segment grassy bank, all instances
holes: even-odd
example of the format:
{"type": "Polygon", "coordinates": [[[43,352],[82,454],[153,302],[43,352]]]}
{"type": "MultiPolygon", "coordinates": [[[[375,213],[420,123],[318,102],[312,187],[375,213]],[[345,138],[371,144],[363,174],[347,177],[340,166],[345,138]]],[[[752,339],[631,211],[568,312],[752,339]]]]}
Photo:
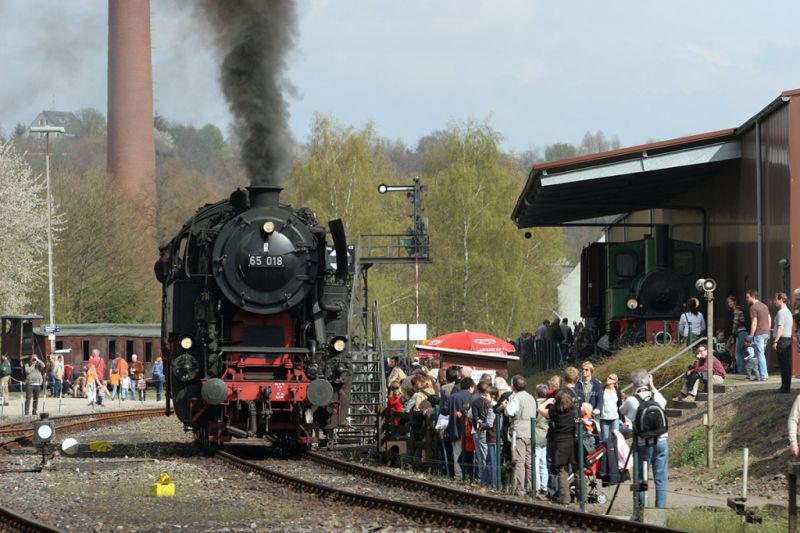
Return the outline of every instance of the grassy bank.
{"type": "MultiPolygon", "coordinates": [[[[732,510],[728,509],[708,509],[699,508],[691,510],[678,510],[670,512],[667,519],[667,526],[675,529],[697,533],[728,533],[740,531],[741,523],[741,517],[732,510]]],[[[788,510],[784,507],[770,506],[756,512],[762,519],[763,523],[745,523],[745,531],[749,531],[761,533],[777,533],[787,531],[788,510]]]]}
{"type": "MultiPolygon", "coordinates": [[[[636,368],[642,367],[648,369],[652,369],[679,351],[678,347],[672,345],[668,346],[646,345],[642,346],[623,348],[611,357],[595,357],[590,359],[595,367],[595,377],[604,382],[609,373],[616,373],[620,379],[619,383],[621,388],[627,386],[630,382],[630,373],[636,368]]],[[[662,369],[654,372],[654,378],[656,385],[660,388],[685,370],[694,358],[691,352],[683,355],[662,369]]],[[[561,369],[542,371],[536,371],[524,367],[520,364],[513,364],[509,369],[511,375],[518,373],[524,375],[530,384],[545,383],[549,377],[563,373],[561,369]]],[[[665,394],[670,394],[680,388],[679,384],[670,388],[665,394]]]]}

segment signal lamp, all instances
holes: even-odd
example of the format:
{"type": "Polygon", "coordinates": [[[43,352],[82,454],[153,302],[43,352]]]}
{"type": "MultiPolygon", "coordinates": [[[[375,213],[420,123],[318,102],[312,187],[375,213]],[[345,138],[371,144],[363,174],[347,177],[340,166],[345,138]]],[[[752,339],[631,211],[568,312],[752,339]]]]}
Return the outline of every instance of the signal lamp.
{"type": "Polygon", "coordinates": [[[49,418],[48,413],[41,413],[40,420],[33,422],[33,432],[34,430],[33,441],[34,445],[41,446],[49,444],[55,437],[55,427],[53,422],[49,418]]]}

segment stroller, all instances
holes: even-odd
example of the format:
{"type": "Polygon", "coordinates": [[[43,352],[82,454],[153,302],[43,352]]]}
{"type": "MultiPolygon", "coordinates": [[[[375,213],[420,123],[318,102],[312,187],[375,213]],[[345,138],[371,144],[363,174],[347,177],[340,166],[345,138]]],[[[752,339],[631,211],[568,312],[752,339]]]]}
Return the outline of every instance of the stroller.
{"type": "MultiPolygon", "coordinates": [[[[606,441],[600,441],[598,436],[593,435],[586,435],[585,440],[587,445],[584,446],[584,468],[586,499],[587,503],[593,503],[604,504],[607,500],[606,495],[600,491],[600,485],[601,481],[598,479],[602,460],[606,453],[606,441]]],[[[574,472],[569,476],[570,484],[570,490],[573,501],[577,501],[578,497],[578,492],[577,479],[574,472]]]]}

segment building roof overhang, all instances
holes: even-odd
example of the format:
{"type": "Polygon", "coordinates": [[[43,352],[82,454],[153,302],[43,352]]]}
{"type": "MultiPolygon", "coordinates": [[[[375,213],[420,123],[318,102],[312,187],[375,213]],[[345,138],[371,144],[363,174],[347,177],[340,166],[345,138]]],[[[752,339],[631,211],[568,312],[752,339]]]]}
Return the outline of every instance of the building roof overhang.
{"type": "Polygon", "coordinates": [[[786,91],[740,127],[721,130],[556,161],[539,163],[534,165],[512,213],[512,219],[519,228],[568,225],[601,225],[617,215],[668,205],[670,199],[723,165],[741,159],[742,151],[740,139],[743,132],[748,130],[759,120],[775,111],[800,91],[786,91]]]}

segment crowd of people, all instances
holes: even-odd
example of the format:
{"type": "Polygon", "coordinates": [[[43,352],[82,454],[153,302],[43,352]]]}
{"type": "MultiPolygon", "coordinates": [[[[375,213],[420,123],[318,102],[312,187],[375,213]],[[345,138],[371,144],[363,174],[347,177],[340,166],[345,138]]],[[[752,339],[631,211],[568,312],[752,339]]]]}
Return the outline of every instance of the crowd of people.
{"type": "Polygon", "coordinates": [[[519,355],[525,365],[529,365],[542,358],[543,347],[550,345],[557,347],[558,351],[558,358],[555,365],[562,367],[566,364],[575,364],[581,354],[581,348],[587,345],[587,332],[583,322],[573,321],[571,326],[568,318],[561,318],[553,321],[544,320],[534,333],[528,332],[521,332],[516,340],[507,336],[506,341],[514,346],[516,354],[519,355]]]}
{"type": "MultiPolygon", "coordinates": [[[[587,451],[601,442],[607,449],[601,477],[608,483],[620,482],[631,468],[625,434],[636,434],[635,449],[640,477],[645,463],[652,472],[657,507],[666,507],[669,450],[664,398],[644,368],[631,372],[632,393],[628,398],[620,392],[618,375],[609,373],[603,381],[594,376],[595,368],[590,361],[565,368],[562,375],[552,377],[547,383],[531,387],[520,374],[510,379],[501,371],[474,376],[470,366],[439,368],[437,359],[414,360],[410,368],[403,369],[397,357],[391,362],[387,381],[391,395],[387,408],[388,433],[408,422],[408,442],[424,442],[425,446],[410,446],[407,459],[438,466],[451,477],[520,493],[536,493],[536,497],[567,503],[575,498],[571,485],[579,463],[576,421],[580,421],[589,439],[582,443],[587,451]],[[656,414],[650,420],[654,427],[646,427],[644,411],[656,414]],[[652,420],[663,419],[663,428],[652,420]],[[436,428],[426,435],[426,427],[436,428]]],[[[789,393],[791,376],[791,349],[793,325],[800,324],[800,289],[796,290],[791,308],[786,294],[777,292],[770,301],[776,310],[774,318],[755,290],[746,292],[747,312],[732,295],[726,299],[731,316],[730,333],[720,329],[709,348],[704,342],[694,347],[695,360],[685,373],[682,390],[676,400],[695,400],[702,384],[722,384],[728,372],[746,374],[747,379],[764,381],[767,377],[766,348],[771,345],[777,354],[781,377],[780,393],[789,393]]],[[[562,362],[567,365],[577,357],[570,347],[581,327],[570,328],[567,321],[551,324],[546,320],[534,335],[524,333],[513,343],[521,354],[537,340],[557,340],[562,346],[562,362]]],[[[678,320],[679,336],[690,341],[705,334],[706,324],[697,299],[692,298],[678,320]]],[[[790,415],[790,451],[796,455],[800,417],[800,396],[790,415]]]]}
{"type": "Polygon", "coordinates": [[[404,369],[398,358],[392,358],[387,380],[390,393],[384,420],[386,440],[406,438],[409,445],[405,460],[430,466],[459,481],[473,481],[481,485],[567,504],[575,499],[574,481],[579,471],[579,449],[583,449],[586,457],[601,445],[605,450],[599,474],[605,484],[615,484],[627,478],[632,466],[631,455],[625,436],[635,430],[640,435],[636,447],[640,470],[644,460],[652,467],[656,491],[656,506],[666,506],[668,451],[665,417],[662,433],[636,427],[640,406],[657,405],[662,414],[667,401],[656,389],[646,369],[637,369],[631,375],[635,393],[630,398],[620,393],[618,375],[609,374],[603,382],[595,377],[595,369],[591,361],[584,361],[579,368],[569,366],[560,374],[532,388],[521,374],[510,378],[505,371],[487,372],[477,376],[469,366],[439,368],[437,359],[414,360],[410,368],[404,369]],[[576,423],[583,427],[584,438],[580,447],[576,423]],[[432,435],[424,435],[426,428],[431,428],[432,435]],[[413,442],[425,442],[417,447],[413,442]]]}
{"type": "MultiPolygon", "coordinates": [[[[147,384],[144,364],[138,360],[137,354],[132,354],[130,360],[119,354],[110,361],[100,355],[100,349],[93,349],[89,358],[81,365],[65,364],[62,354],[51,355],[46,361],[33,354],[22,359],[22,383],[25,393],[24,414],[38,415],[39,397],[49,391],[51,397],[65,397],[82,398],[88,400],[88,405],[104,406],[104,400],[146,400],[147,384]]],[[[0,401],[5,406],[9,405],[9,383],[12,378],[12,366],[7,354],[0,354],[0,401]]],[[[151,367],[151,379],[155,387],[156,401],[161,401],[164,388],[164,370],[162,360],[159,356],[151,367]]]]}

